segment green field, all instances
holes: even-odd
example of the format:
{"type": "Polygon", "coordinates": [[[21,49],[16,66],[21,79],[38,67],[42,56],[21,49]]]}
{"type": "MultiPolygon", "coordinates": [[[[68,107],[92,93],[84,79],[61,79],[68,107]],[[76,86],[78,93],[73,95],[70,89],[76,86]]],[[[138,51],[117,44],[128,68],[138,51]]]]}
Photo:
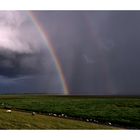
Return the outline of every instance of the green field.
{"type": "MultiPolygon", "coordinates": [[[[110,98],[104,97],[96,98],[98,97],[74,96],[47,96],[43,95],[39,96],[35,95],[34,96],[28,95],[30,96],[0,96],[0,107],[3,108],[9,108],[27,111],[34,111],[40,114],[44,114],[47,115],[50,113],[54,113],[58,115],[56,116],[63,114],[67,115],[69,119],[64,119],[67,120],[71,119],[74,121],[73,119],[77,119],[82,120],[77,122],[87,123],[82,121],[91,120],[92,118],[92,122],[100,123],[103,124],[107,124],[112,123],[110,124],[114,126],[118,126],[121,128],[134,128],[139,129],[140,127],[140,98],[122,98],[118,97],[110,98]]],[[[63,129],[67,128],[74,129],[78,129],[78,127],[71,126],[71,128],[69,124],[69,127],[55,127],[57,129],[63,129]]],[[[54,117],[61,120],[63,118],[54,117]]],[[[85,130],[89,128],[85,126],[85,130]]],[[[89,122],[88,122],[88,124],[94,124],[89,122]]],[[[50,129],[54,127],[49,127],[48,127],[50,129]]],[[[79,127],[80,130],[83,127],[79,127]]],[[[97,129],[101,129],[101,126],[100,128],[98,127],[97,129]]],[[[106,125],[103,126],[106,127],[106,125]]],[[[42,127],[37,127],[40,128],[42,127]]],[[[90,126],[89,129],[91,128],[90,126]]]]}
{"type": "Polygon", "coordinates": [[[31,115],[31,113],[15,111],[12,111],[12,113],[7,113],[6,110],[0,109],[0,129],[89,129],[119,129],[114,127],[103,125],[95,124],[81,121],[66,119],[62,118],[54,117],[43,115],[37,114],[34,116],[31,115]]]}

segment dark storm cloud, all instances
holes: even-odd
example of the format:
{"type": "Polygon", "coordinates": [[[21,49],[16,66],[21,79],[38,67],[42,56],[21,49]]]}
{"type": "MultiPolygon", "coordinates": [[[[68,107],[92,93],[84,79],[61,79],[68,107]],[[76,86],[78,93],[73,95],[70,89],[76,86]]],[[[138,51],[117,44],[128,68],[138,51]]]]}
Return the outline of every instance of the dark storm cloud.
{"type": "Polygon", "coordinates": [[[57,53],[61,61],[62,65],[69,87],[71,93],[76,94],[118,94],[123,92],[123,94],[134,94],[140,91],[140,66],[139,62],[140,56],[140,38],[140,12],[138,11],[52,11],[48,12],[35,12],[35,14],[38,18],[44,25],[47,31],[50,36],[53,46],[57,51],[57,53]],[[93,62],[95,63],[88,63],[93,62]]]}
{"type": "Polygon", "coordinates": [[[38,93],[42,92],[42,93],[46,92],[52,94],[54,93],[57,94],[63,93],[63,89],[59,78],[54,66],[54,62],[52,60],[51,55],[46,52],[45,48],[43,53],[43,50],[37,53],[25,53],[13,52],[6,50],[1,51],[0,54],[0,89],[1,93],[38,93]]]}
{"type": "Polygon", "coordinates": [[[41,37],[41,35],[37,28],[34,24],[33,22],[26,12],[27,11],[1,11],[0,14],[0,92],[3,93],[12,93],[17,92],[15,93],[32,92],[41,92],[54,93],[58,94],[63,92],[62,84],[61,84],[58,73],[54,64],[54,62],[50,53],[48,49],[47,50],[47,45],[41,37]]]}
{"type": "Polygon", "coordinates": [[[38,67],[38,64],[40,64],[40,66],[44,65],[41,63],[43,63],[41,59],[42,59],[42,55],[40,54],[30,54],[30,53],[28,54],[24,53],[22,54],[14,52],[10,52],[5,50],[6,51],[1,51],[0,54],[0,75],[8,77],[15,77],[25,75],[32,75],[41,73],[42,71],[41,67],[40,67],[38,67]]]}
{"type": "MultiPolygon", "coordinates": [[[[46,31],[50,39],[51,44],[56,51],[57,56],[60,60],[65,77],[71,94],[88,94],[92,95],[97,94],[137,94],[140,90],[140,36],[140,11],[33,11],[34,15],[43,26],[44,33],[46,31]]],[[[63,91],[59,76],[51,56],[39,34],[29,17],[22,11],[20,15],[18,12],[0,12],[0,92],[37,92],[62,93],[63,91]]]]}

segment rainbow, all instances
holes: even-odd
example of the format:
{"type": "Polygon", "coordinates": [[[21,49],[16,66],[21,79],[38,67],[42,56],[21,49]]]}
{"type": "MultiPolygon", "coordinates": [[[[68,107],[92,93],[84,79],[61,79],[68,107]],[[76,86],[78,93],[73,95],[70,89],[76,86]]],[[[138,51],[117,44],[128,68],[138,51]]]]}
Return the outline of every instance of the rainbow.
{"type": "Polygon", "coordinates": [[[66,83],[65,77],[62,69],[61,64],[57,56],[56,52],[51,43],[48,35],[45,29],[43,29],[43,25],[39,21],[31,11],[27,12],[27,13],[31,19],[33,23],[39,32],[46,45],[46,46],[48,49],[51,55],[54,62],[55,66],[60,78],[63,89],[64,95],[69,95],[68,88],[67,84],[66,83]]]}
{"type": "Polygon", "coordinates": [[[102,63],[99,63],[101,68],[104,71],[101,73],[104,73],[104,78],[105,78],[107,82],[106,83],[106,87],[107,91],[102,91],[108,93],[108,94],[112,93],[110,94],[115,94],[117,93],[117,89],[112,78],[110,74],[110,69],[108,64],[108,60],[105,59],[105,56],[103,59],[104,54],[102,50],[102,47],[100,47],[105,45],[102,42],[99,32],[96,27],[95,25],[94,30],[94,31],[90,29],[93,29],[93,25],[95,24],[91,24],[92,22],[91,23],[91,18],[87,15],[84,14],[85,22],[86,23],[88,28],[86,29],[88,30],[91,37],[96,39],[96,42],[93,43],[97,43],[95,44],[97,45],[93,46],[97,48],[97,52],[100,57],[100,62],[102,63]]]}

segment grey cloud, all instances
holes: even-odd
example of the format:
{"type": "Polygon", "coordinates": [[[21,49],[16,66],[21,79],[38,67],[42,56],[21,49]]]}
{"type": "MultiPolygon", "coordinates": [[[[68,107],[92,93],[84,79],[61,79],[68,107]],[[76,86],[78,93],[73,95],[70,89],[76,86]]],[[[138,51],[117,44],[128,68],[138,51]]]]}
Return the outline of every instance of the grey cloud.
{"type": "Polygon", "coordinates": [[[53,46],[57,51],[57,53],[61,61],[63,70],[69,86],[70,92],[73,94],[115,94],[137,94],[140,90],[140,67],[139,63],[140,55],[139,56],[140,51],[139,47],[140,43],[140,38],[139,40],[140,32],[140,11],[55,11],[47,12],[43,12],[35,12],[35,14],[38,18],[43,23],[46,28],[46,31],[49,33],[53,46]],[[85,54],[97,62],[93,65],[88,65],[83,58],[83,54],[85,54]]]}
{"type": "Polygon", "coordinates": [[[51,55],[48,49],[47,50],[47,45],[41,37],[41,35],[37,28],[29,16],[28,17],[27,11],[1,11],[0,14],[0,92],[9,93],[17,92],[21,93],[26,92],[45,92],[56,93],[58,94],[63,92],[62,83],[60,82],[60,78],[55,66],[51,55]]]}
{"type": "MultiPolygon", "coordinates": [[[[140,88],[140,66],[139,62],[140,58],[140,25],[140,11],[33,11],[34,15],[40,21],[44,28],[42,29],[48,33],[51,44],[55,50],[57,55],[60,60],[65,77],[71,94],[82,94],[86,95],[103,94],[139,94],[140,88]]],[[[7,15],[0,14],[0,72],[1,78],[0,85],[2,85],[1,91],[6,91],[6,86],[16,92],[19,91],[26,92],[24,91],[35,92],[44,91],[53,93],[58,92],[63,92],[62,86],[56,68],[48,50],[44,47],[46,44],[42,40],[30,18],[22,11],[19,15],[18,11],[14,19],[11,13],[7,15]],[[1,38],[1,33],[5,39],[1,38]]]]}

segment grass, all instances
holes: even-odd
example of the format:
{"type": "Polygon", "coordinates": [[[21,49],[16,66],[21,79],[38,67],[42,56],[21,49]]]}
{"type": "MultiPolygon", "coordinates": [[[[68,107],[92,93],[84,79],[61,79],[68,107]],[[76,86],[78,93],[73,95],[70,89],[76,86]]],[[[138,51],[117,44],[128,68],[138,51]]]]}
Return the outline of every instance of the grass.
{"type": "Polygon", "coordinates": [[[16,111],[12,111],[12,113],[7,113],[6,110],[0,109],[0,129],[35,129],[117,129],[117,128],[109,126],[102,125],[90,123],[75,120],[71,120],[62,118],[53,117],[42,115],[36,114],[38,115],[33,116],[29,113],[16,111]]]}
{"type": "MultiPolygon", "coordinates": [[[[97,120],[102,123],[106,123],[110,122],[115,125],[117,125],[128,128],[135,128],[139,129],[140,127],[140,98],[118,98],[120,97],[109,98],[101,97],[103,98],[78,96],[74,97],[75,96],[47,96],[41,95],[43,96],[36,96],[38,95],[33,96],[29,95],[31,96],[0,96],[0,104],[4,103],[6,105],[11,106],[14,108],[22,110],[39,112],[42,113],[47,114],[51,112],[52,113],[61,114],[63,113],[70,117],[79,118],[83,119],[84,120],[88,118],[89,119],[93,119],[97,120]]],[[[3,108],[2,105],[1,108],[3,108]]]]}

